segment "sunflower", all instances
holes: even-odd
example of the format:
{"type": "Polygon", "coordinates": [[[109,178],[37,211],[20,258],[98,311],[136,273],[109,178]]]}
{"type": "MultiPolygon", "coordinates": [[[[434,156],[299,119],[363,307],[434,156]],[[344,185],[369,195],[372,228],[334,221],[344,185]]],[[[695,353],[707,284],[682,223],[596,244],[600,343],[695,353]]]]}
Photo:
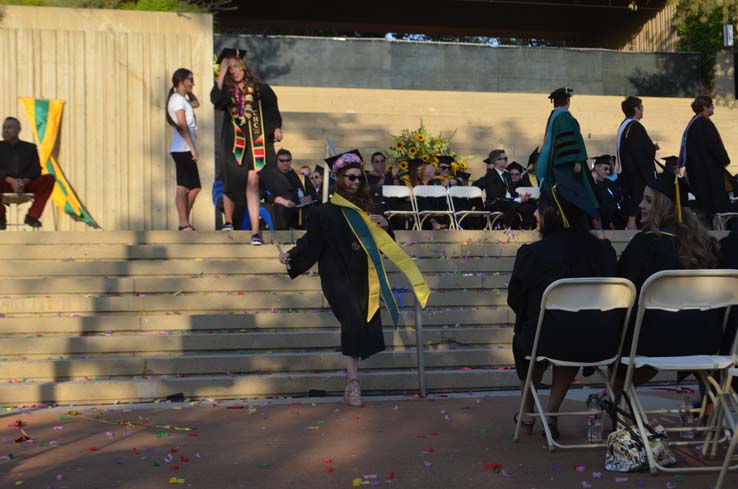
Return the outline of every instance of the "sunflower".
{"type": "Polygon", "coordinates": [[[408,168],[408,162],[406,161],[400,161],[398,165],[401,170],[407,170],[408,168]]]}
{"type": "Polygon", "coordinates": [[[408,148],[408,153],[410,156],[414,156],[416,155],[418,151],[416,147],[412,146],[408,148]]]}
{"type": "Polygon", "coordinates": [[[423,142],[427,139],[426,138],[422,133],[417,133],[416,135],[416,139],[417,141],[422,143],[423,142]]]}
{"type": "Polygon", "coordinates": [[[403,142],[398,140],[397,142],[396,140],[395,149],[396,151],[400,151],[404,149],[404,146],[403,142]]]}
{"type": "Polygon", "coordinates": [[[425,163],[428,163],[430,160],[430,156],[427,154],[423,154],[420,159],[425,163]]]}
{"type": "Polygon", "coordinates": [[[458,166],[457,162],[452,162],[451,165],[451,169],[453,173],[456,173],[458,166]]]}
{"type": "Polygon", "coordinates": [[[464,161],[460,161],[462,162],[458,162],[459,168],[461,171],[465,171],[468,170],[468,164],[464,161]]]}

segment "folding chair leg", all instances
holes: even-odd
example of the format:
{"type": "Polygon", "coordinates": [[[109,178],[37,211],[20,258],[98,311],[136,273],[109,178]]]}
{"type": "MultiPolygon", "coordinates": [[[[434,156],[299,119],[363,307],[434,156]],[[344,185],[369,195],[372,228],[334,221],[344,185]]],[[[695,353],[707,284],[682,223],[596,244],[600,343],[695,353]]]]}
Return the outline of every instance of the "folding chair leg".
{"type": "Polygon", "coordinates": [[[522,390],[522,397],[519,411],[518,412],[518,421],[516,425],[516,429],[513,438],[514,442],[519,441],[519,435],[520,429],[522,425],[522,419],[525,413],[526,415],[525,406],[526,406],[529,393],[529,388],[533,393],[535,389],[532,383],[533,368],[533,364],[531,363],[528,370],[525,383],[522,390]]]}
{"type": "MultiPolygon", "coordinates": [[[[645,429],[644,422],[648,423],[638,398],[636,397],[635,386],[631,386],[630,390],[628,393],[630,397],[633,414],[642,440],[648,440],[649,432],[645,429]]],[[[658,470],[652,450],[649,443],[643,443],[646,454],[650,473],[652,474],[656,474],[658,470]]]]}
{"type": "Polygon", "coordinates": [[[556,448],[551,431],[549,427],[548,420],[536,390],[532,388],[531,392],[533,396],[534,402],[539,414],[543,427],[544,432],[547,440],[549,451],[555,451],[556,448]]]}
{"type": "Polygon", "coordinates": [[[726,453],[725,460],[719,475],[717,483],[714,489],[721,489],[725,480],[732,459],[735,453],[738,442],[738,429],[736,429],[733,434],[730,444],[726,453]]]}

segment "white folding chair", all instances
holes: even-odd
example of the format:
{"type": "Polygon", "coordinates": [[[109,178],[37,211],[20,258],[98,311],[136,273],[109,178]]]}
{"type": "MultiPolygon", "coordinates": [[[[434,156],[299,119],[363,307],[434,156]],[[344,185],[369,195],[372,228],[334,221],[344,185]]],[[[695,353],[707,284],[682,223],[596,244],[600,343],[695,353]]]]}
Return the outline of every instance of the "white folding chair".
{"type": "Polygon", "coordinates": [[[406,199],[410,204],[412,210],[394,209],[390,209],[384,212],[384,215],[389,221],[392,217],[403,216],[412,218],[414,230],[419,230],[417,210],[415,201],[410,188],[402,185],[384,185],[382,188],[382,196],[386,199],[406,199]]]}
{"type": "MultiPolygon", "coordinates": [[[[738,270],[667,270],[655,274],[648,278],[641,289],[629,356],[621,358],[622,363],[628,366],[623,390],[630,398],[634,417],[642,439],[648,439],[649,432],[645,426],[649,423],[648,414],[678,413],[677,410],[660,409],[644,410],[633,381],[635,368],[650,367],[660,372],[690,371],[697,373],[705,386],[706,391],[700,408],[689,412],[699,414],[700,423],[705,421],[707,398],[713,402],[713,409],[704,426],[683,428],[675,427],[666,428],[667,433],[690,431],[707,434],[705,441],[670,441],[670,444],[679,445],[704,443],[703,453],[707,454],[710,444],[715,454],[719,440],[718,433],[722,431],[721,420],[725,413],[726,403],[720,382],[715,379],[714,372],[725,374],[728,368],[734,365],[734,356],[702,355],[663,357],[637,356],[638,340],[646,310],[662,310],[676,312],[683,310],[705,310],[726,308],[723,323],[724,331],[730,312],[730,307],[738,304],[738,270]]],[[[647,442],[645,448],[651,474],[658,471],[673,472],[719,471],[720,467],[666,467],[656,462],[650,446],[647,442]]],[[[695,333],[699,334],[700,325],[695,323],[695,333]]],[[[732,350],[735,355],[735,339],[732,350]]]]}
{"type": "Polygon", "coordinates": [[[723,413],[728,426],[733,434],[729,443],[716,485],[713,489],[722,489],[728,470],[734,470],[738,469],[738,463],[731,466],[738,444],[738,394],[732,387],[732,381],[734,377],[738,377],[738,368],[732,368],[728,370],[725,382],[723,395],[725,398],[728,409],[723,413]]]}
{"type": "Polygon", "coordinates": [[[524,416],[539,417],[542,422],[549,450],[553,451],[557,448],[588,448],[604,446],[604,443],[572,444],[562,444],[553,439],[548,423],[548,417],[569,416],[584,416],[598,413],[602,414],[602,410],[569,411],[553,413],[545,412],[532,378],[535,362],[547,361],[556,366],[581,367],[594,367],[603,379],[610,399],[615,403],[615,395],[612,387],[616,372],[614,367],[609,375],[604,372],[603,368],[613,366],[618,361],[625,338],[628,323],[636,295],[636,289],[633,283],[624,278],[570,278],[557,280],[549,285],[543,293],[535,338],[531,354],[525,358],[530,360],[527,376],[522,392],[522,396],[517,425],[513,438],[517,443],[524,416]],[[618,347],[615,355],[595,362],[566,361],[547,356],[538,356],[538,348],[546,310],[559,310],[573,312],[588,310],[611,311],[616,309],[626,309],[618,347]],[[533,397],[536,412],[524,412],[529,394],[533,397]]]}
{"type": "MultiPolygon", "coordinates": [[[[484,229],[491,230],[490,212],[482,208],[478,209],[471,205],[466,206],[468,210],[456,210],[456,205],[453,199],[465,199],[466,202],[470,202],[474,199],[479,199],[483,207],[484,201],[484,197],[482,189],[474,186],[454,186],[449,188],[448,192],[452,211],[456,220],[457,227],[463,230],[462,221],[470,216],[475,216],[483,218],[485,222],[484,229]]],[[[501,215],[503,213],[495,213],[501,215]]]]}
{"type": "Polygon", "coordinates": [[[419,229],[423,230],[423,224],[426,219],[434,217],[447,217],[449,220],[449,230],[457,228],[448,193],[445,187],[438,185],[418,185],[413,188],[413,192],[417,213],[419,220],[419,229]],[[441,204],[445,209],[434,210],[434,209],[421,210],[417,199],[426,199],[439,199],[434,202],[441,204]]]}
{"type": "Polygon", "coordinates": [[[713,218],[713,229],[719,231],[726,230],[727,224],[730,221],[734,219],[738,219],[738,212],[726,212],[724,213],[716,213],[713,218]]]}

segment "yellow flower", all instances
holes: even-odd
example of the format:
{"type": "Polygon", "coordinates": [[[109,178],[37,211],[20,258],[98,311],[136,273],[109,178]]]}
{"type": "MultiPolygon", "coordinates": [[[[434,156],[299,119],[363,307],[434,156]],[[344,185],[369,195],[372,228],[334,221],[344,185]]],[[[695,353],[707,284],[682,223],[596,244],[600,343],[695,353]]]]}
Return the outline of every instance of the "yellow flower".
{"type": "Polygon", "coordinates": [[[430,159],[429,155],[427,154],[425,154],[421,156],[421,160],[426,163],[428,163],[430,159]]]}
{"type": "Polygon", "coordinates": [[[425,136],[421,133],[417,133],[416,137],[417,141],[422,142],[424,142],[426,140],[425,136]]]}
{"type": "Polygon", "coordinates": [[[469,170],[468,169],[468,164],[464,161],[460,161],[462,162],[458,162],[459,166],[459,168],[463,171],[469,170]]]}
{"type": "Polygon", "coordinates": [[[404,145],[402,141],[397,141],[395,145],[395,149],[398,151],[401,151],[404,147],[404,145]]]}
{"type": "Polygon", "coordinates": [[[400,161],[399,164],[399,168],[402,170],[407,170],[408,168],[408,162],[406,161],[400,161]]]}
{"type": "Polygon", "coordinates": [[[412,146],[408,148],[408,154],[412,156],[414,156],[416,155],[418,151],[416,147],[412,146]]]}

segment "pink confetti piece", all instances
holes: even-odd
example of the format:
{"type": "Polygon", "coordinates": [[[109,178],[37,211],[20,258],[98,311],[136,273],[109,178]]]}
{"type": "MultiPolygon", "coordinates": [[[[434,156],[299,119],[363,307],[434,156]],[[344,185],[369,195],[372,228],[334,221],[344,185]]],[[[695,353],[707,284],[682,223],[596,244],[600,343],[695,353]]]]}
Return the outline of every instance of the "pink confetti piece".
{"type": "Polygon", "coordinates": [[[579,466],[574,466],[574,470],[577,472],[582,473],[586,471],[586,466],[582,465],[577,465],[579,466]]]}
{"type": "Polygon", "coordinates": [[[432,463],[428,461],[423,461],[424,466],[427,467],[427,468],[432,466],[432,463]]]}
{"type": "Polygon", "coordinates": [[[592,487],[593,486],[586,481],[582,481],[582,488],[585,489],[591,489],[592,487]]]}
{"type": "Polygon", "coordinates": [[[592,475],[595,478],[600,479],[602,476],[602,472],[593,472],[592,475]]]}
{"type": "Polygon", "coordinates": [[[671,482],[671,481],[666,483],[666,488],[669,489],[675,489],[677,485],[675,482],[671,482]]]}
{"type": "Polygon", "coordinates": [[[614,480],[618,483],[623,483],[628,481],[630,479],[627,477],[618,477],[614,480]]]}

